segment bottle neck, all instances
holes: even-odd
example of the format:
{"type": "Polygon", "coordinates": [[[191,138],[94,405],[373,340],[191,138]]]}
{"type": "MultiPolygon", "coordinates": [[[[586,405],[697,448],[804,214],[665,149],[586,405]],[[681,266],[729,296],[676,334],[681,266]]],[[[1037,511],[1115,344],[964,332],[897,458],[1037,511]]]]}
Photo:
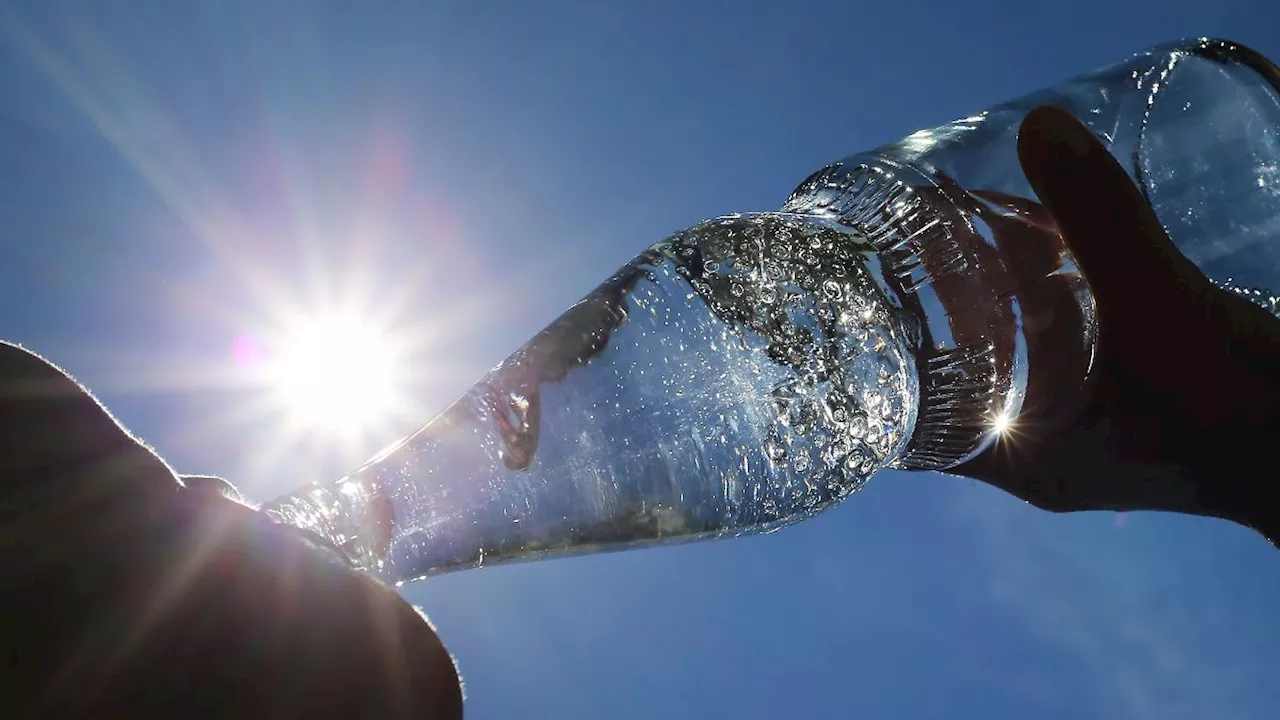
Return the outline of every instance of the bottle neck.
{"type": "Polygon", "coordinates": [[[785,211],[824,217],[864,234],[878,252],[885,281],[905,307],[914,311],[921,321],[922,346],[918,358],[921,392],[919,417],[914,435],[898,464],[907,469],[945,470],[978,455],[1002,434],[1033,413],[1039,421],[1058,421],[1073,416],[1082,396],[1093,353],[1096,331],[1091,297],[1046,212],[1030,200],[965,190],[941,176],[874,156],[861,156],[826,167],[806,180],[783,206],[785,211]]]}

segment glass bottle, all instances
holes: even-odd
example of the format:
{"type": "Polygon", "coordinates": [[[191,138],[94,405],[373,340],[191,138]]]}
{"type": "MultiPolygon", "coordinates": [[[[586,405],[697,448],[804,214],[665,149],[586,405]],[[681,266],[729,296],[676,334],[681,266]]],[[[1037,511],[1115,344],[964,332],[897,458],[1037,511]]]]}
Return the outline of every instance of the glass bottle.
{"type": "Polygon", "coordinates": [[[1280,286],[1280,197],[1280,71],[1258,53],[1227,41],[1200,39],[1153,48],[1114,66],[830,165],[804,180],[779,212],[726,216],[686,229],[646,250],[482,379],[433,422],[337,482],[309,485],[262,508],[271,518],[316,532],[340,548],[359,566],[390,582],[508,561],[770,531],[819,513],[856,491],[881,468],[947,469],[979,453],[1019,412],[1029,381],[1054,386],[1066,414],[1087,373],[1097,331],[1089,288],[1018,167],[1015,140],[1023,116],[1040,104],[1062,106],[1092,129],[1137,181],[1174,242],[1210,277],[1274,310],[1278,299],[1264,288],[1280,286]],[[1054,352],[1034,351],[1048,321],[1025,310],[1052,306],[1054,352]]]}

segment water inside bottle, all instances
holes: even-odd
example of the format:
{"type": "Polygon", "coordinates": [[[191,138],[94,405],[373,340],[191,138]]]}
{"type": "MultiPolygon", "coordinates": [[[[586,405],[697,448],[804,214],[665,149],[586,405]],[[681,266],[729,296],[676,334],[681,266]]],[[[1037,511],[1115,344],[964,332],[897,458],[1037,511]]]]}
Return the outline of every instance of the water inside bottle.
{"type": "Polygon", "coordinates": [[[552,553],[579,552],[768,530],[809,517],[861,488],[869,476],[894,461],[911,435],[917,411],[919,329],[884,286],[876,254],[857,233],[819,220],[781,213],[710,220],[651,247],[532,340],[416,435],[338,483],[306,489],[266,510],[287,522],[315,529],[345,548],[357,564],[398,582],[439,571],[552,553]]]}

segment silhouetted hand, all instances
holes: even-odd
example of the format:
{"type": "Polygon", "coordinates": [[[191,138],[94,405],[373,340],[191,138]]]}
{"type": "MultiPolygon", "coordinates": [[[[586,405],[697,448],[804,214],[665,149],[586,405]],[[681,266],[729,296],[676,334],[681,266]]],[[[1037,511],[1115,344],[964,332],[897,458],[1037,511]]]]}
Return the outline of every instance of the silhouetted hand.
{"type": "Polygon", "coordinates": [[[227,497],[235,492],[216,478],[187,478],[184,485],[159,458],[127,434],[89,394],[59,370],[22,349],[0,343],[0,645],[5,663],[0,672],[0,703],[5,717],[163,718],[461,718],[461,691],[452,661],[427,621],[391,590],[350,569],[338,555],[292,530],[267,523],[256,511],[227,497]]]}
{"type": "Polygon", "coordinates": [[[1099,337],[1082,407],[1065,422],[1035,396],[1053,395],[1053,388],[1029,388],[1027,408],[1012,432],[991,449],[952,472],[988,482],[1046,510],[1166,510],[1225,518],[1254,527],[1274,541],[1280,539],[1280,507],[1271,462],[1270,434],[1280,419],[1280,321],[1246,300],[1214,286],[1169,240],[1149,205],[1118,164],[1088,130],[1062,110],[1046,107],[1032,111],[1021,126],[1018,142],[1019,160],[1039,199],[1048,210],[1084,274],[1095,297],[1099,337]]]}

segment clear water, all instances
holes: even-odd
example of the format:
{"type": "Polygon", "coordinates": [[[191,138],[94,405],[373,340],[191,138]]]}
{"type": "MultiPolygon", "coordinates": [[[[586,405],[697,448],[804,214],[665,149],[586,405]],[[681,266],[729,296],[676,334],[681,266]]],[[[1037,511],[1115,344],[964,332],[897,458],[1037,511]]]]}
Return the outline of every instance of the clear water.
{"type": "Polygon", "coordinates": [[[870,475],[895,460],[913,431],[919,391],[915,357],[919,330],[881,285],[879,263],[865,240],[847,229],[792,215],[766,214],[715,219],[652,246],[508,359],[429,425],[367,466],[330,486],[313,486],[264,509],[286,522],[311,528],[343,547],[356,563],[392,581],[406,581],[435,572],[550,554],[573,553],[775,529],[818,513],[861,488],[870,475]]]}

